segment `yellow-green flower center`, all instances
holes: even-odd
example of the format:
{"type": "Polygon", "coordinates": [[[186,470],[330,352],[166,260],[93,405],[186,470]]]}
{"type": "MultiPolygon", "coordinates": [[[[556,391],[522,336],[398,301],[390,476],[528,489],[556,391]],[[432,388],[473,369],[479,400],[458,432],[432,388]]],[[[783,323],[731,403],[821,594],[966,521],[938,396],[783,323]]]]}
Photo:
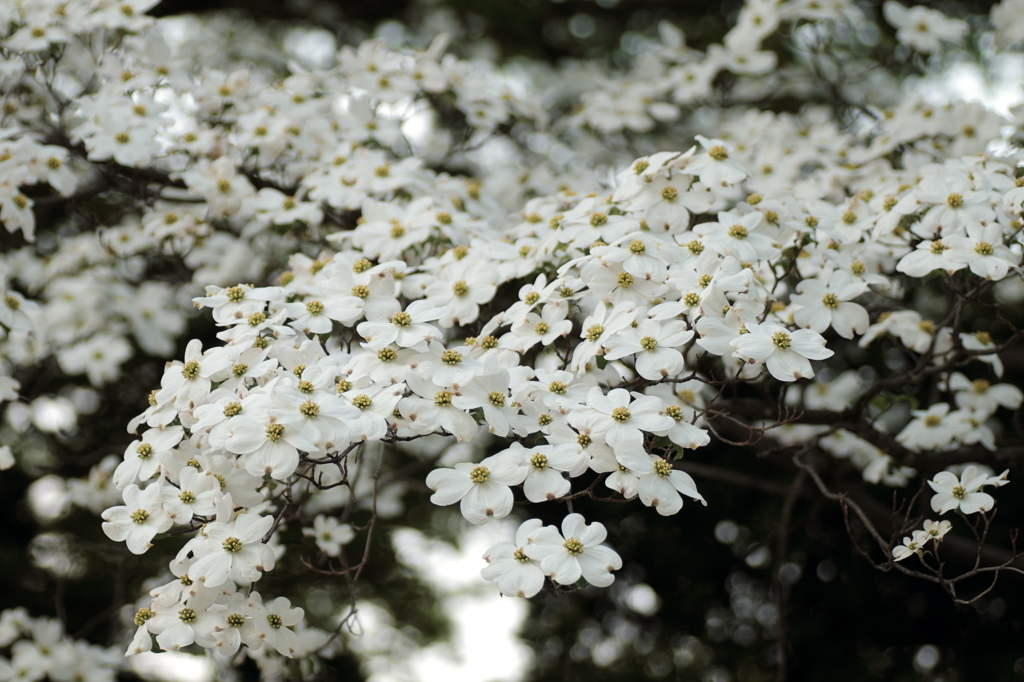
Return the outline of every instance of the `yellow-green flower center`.
{"type": "Polygon", "coordinates": [[[665,415],[670,417],[676,421],[680,421],[684,419],[685,415],[681,407],[677,405],[669,405],[665,408],[664,413],[665,415]]]}
{"type": "Polygon", "coordinates": [[[266,427],[265,432],[268,439],[272,442],[278,442],[283,436],[285,428],[282,424],[276,423],[271,423],[266,427]]]}
{"type": "Polygon", "coordinates": [[[772,341],[774,345],[780,349],[788,349],[791,345],[791,338],[789,334],[779,330],[772,335],[772,341]]]}
{"type": "Polygon", "coordinates": [[[181,371],[182,375],[185,379],[190,381],[193,380],[199,376],[200,366],[197,361],[190,361],[184,365],[181,371]]]}

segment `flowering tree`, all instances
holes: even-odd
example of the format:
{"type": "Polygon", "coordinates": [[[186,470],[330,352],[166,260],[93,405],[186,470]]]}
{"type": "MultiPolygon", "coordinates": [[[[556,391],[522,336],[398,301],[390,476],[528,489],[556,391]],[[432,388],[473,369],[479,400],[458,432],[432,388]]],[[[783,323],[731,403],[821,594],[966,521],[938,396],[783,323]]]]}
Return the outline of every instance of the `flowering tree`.
{"type": "MultiPolygon", "coordinates": [[[[463,523],[484,525],[512,515],[520,525],[484,554],[481,575],[498,593],[571,609],[617,581],[643,585],[642,539],[704,519],[702,531],[769,576],[764,587],[730,573],[732,611],[704,610],[710,641],[766,642],[757,661],[783,678],[802,662],[787,628],[801,573],[812,566],[792,533],[800,518],[829,518],[860,564],[942,592],[948,603],[988,608],[999,587],[1023,574],[1015,529],[1023,513],[1002,490],[1021,454],[1021,269],[1024,160],[1015,141],[1022,125],[975,102],[934,103],[907,84],[969,56],[993,65],[1023,43],[1024,2],[1007,0],[971,21],[890,0],[878,10],[843,0],[746,2],[720,35],[687,46],[685,25],[651,24],[614,67],[487,59],[466,42],[456,17],[439,9],[419,29],[339,47],[323,32],[243,31],[229,21],[152,20],[152,0],[8,3],[0,11],[3,114],[0,138],[0,218],[3,222],[0,395],[6,403],[0,478],[18,521],[11,578],[28,589],[0,615],[0,678],[112,677],[143,651],[206,650],[225,670],[254,663],[267,678],[307,676],[339,659],[358,666],[367,612],[441,636],[444,624],[408,602],[424,588],[397,564],[390,529],[411,525],[454,540],[463,523]],[[769,545],[755,543],[739,518],[753,510],[734,491],[773,495],[769,545]],[[87,609],[62,595],[87,577],[109,600],[87,609]],[[74,534],[58,525],[77,515],[90,519],[74,534]],[[438,508],[459,504],[458,524],[438,508]]],[[[646,661],[653,675],[708,662],[707,646],[690,636],[646,661]]],[[[823,560],[815,570],[823,583],[836,576],[823,560]]]]}

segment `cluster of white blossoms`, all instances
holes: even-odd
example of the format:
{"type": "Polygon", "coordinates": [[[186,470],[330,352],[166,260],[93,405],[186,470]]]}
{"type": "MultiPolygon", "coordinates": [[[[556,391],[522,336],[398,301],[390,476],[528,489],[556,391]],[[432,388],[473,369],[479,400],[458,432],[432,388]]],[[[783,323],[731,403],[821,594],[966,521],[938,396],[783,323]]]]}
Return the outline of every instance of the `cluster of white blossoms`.
{"type": "Polygon", "coordinates": [[[97,682],[114,682],[122,659],[116,647],[104,648],[71,638],[65,631],[62,623],[56,619],[31,617],[24,608],[14,608],[0,612],[0,649],[4,654],[0,659],[0,680],[39,680],[43,679],[62,680],[93,680],[97,682]]]}
{"type": "MultiPolygon", "coordinates": [[[[688,50],[679,31],[666,26],[618,89],[599,86],[580,94],[570,71],[561,96],[578,98],[576,113],[548,122],[538,89],[526,95],[498,70],[445,55],[443,39],[413,53],[372,41],[339,50],[332,67],[289,65],[287,75],[188,56],[142,15],[154,2],[49,1],[0,8],[6,99],[0,147],[0,219],[23,246],[2,256],[0,398],[18,398],[17,370],[55,358],[61,370],[100,388],[119,379],[136,346],[150,355],[172,356],[192,303],[217,325],[216,343],[188,340],[183,359],[168,362],[146,410],[128,425],[135,438],[116,462],[106,460],[72,491],[76,503],[102,512],[104,533],[138,556],[157,544],[177,554],[136,608],[130,654],[197,645],[231,657],[244,649],[269,667],[268,651],[288,658],[322,650],[331,635],[301,623],[304,611],[284,597],[266,598],[253,588],[289,552],[280,535],[289,526],[331,560],[371,540],[350,512],[399,515],[407,482],[386,473],[396,451],[422,463],[433,504],[454,506],[474,525],[508,516],[518,502],[568,510],[560,527],[524,520],[514,540],[489,549],[482,575],[507,596],[535,596],[546,584],[609,586],[622,563],[602,525],[572,511],[572,501],[634,500],[664,517],[682,512],[686,500],[708,504],[678,459],[720,437],[714,418],[757,424],[777,416],[742,411],[729,399],[774,394],[801,381],[803,422],[766,433],[786,445],[812,446],[852,464],[867,482],[904,486],[932,453],[981,446],[981,455],[998,447],[997,412],[1021,406],[1022,391],[1001,378],[1000,349],[1020,332],[962,315],[962,307],[994,290],[1005,300],[1020,301],[1024,154],[985,151],[1006,121],[975,103],[938,107],[911,96],[842,130],[815,106],[798,115],[721,109],[692,147],[629,159],[606,134],[654,130],[715,93],[715,76],[726,70],[737,78],[733,101],[757,101],[801,64],[775,70],[777,55],[761,45],[783,25],[849,34],[864,17],[853,2],[748,2],[722,44],[688,50]],[[855,370],[883,343],[929,381],[934,398],[908,414],[891,409],[902,386],[855,370]],[[39,236],[33,212],[48,200],[116,195],[107,205],[81,212],[103,232],[39,236]],[[416,141],[410,123],[443,119],[439,101],[457,109],[465,143],[416,141]],[[914,302],[908,282],[941,277],[958,297],[955,311],[914,302]],[[603,184],[583,171],[589,154],[611,159],[614,170],[603,184]],[[471,178],[439,172],[451,158],[477,170],[471,178]],[[514,144],[506,128],[530,131],[530,144],[514,144]],[[883,451],[885,437],[907,452],[883,451]],[[824,367],[831,382],[809,383],[824,367]]],[[[884,12],[907,48],[926,53],[963,37],[967,24],[888,1],[884,12]]],[[[933,477],[933,511],[988,512],[995,500],[980,488],[1008,482],[972,466],[933,477]]],[[[899,561],[942,538],[951,525],[929,521],[891,555],[899,561]]]]}

